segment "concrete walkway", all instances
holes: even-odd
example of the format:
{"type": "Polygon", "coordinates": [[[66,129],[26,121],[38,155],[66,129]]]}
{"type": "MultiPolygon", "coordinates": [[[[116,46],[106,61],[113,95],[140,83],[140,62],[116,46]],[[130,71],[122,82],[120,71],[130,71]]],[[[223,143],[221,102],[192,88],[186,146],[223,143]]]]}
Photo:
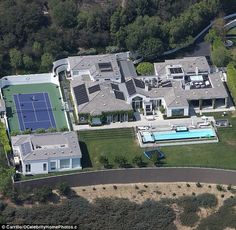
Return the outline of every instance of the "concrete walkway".
{"type": "Polygon", "coordinates": [[[54,176],[45,178],[29,180],[30,181],[15,182],[15,186],[19,188],[23,188],[28,187],[32,188],[36,187],[40,187],[44,185],[54,186],[61,182],[67,182],[70,186],[74,187],[81,186],[87,186],[103,184],[120,184],[137,183],[168,182],[196,182],[218,184],[229,184],[236,185],[236,171],[230,170],[213,169],[205,168],[134,168],[130,169],[123,169],[105,170],[88,172],[84,172],[59,176],[54,176]]]}
{"type": "MultiPolygon", "coordinates": [[[[205,121],[200,117],[191,117],[191,118],[171,119],[164,120],[160,119],[161,120],[157,119],[152,121],[150,121],[143,119],[139,121],[129,122],[119,122],[113,123],[106,125],[96,127],[92,127],[88,125],[73,125],[73,129],[76,131],[87,130],[108,129],[121,128],[145,126],[158,127],[165,127],[173,125],[184,126],[198,125],[197,124],[197,123],[201,123],[205,121]]],[[[214,117],[208,117],[208,121],[214,121],[214,117]]]]}

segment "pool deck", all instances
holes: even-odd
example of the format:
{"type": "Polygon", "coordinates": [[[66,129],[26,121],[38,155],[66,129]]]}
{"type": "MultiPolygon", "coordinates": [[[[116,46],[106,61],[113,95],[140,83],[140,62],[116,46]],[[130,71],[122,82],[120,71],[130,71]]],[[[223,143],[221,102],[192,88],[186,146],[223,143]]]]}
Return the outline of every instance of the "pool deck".
{"type": "MultiPolygon", "coordinates": [[[[197,130],[212,129],[215,133],[215,137],[208,138],[202,137],[203,138],[198,138],[192,139],[194,138],[185,139],[167,140],[155,141],[151,142],[143,143],[143,140],[142,133],[148,132],[148,130],[146,131],[139,131],[136,133],[137,137],[140,147],[145,148],[149,148],[147,147],[153,148],[161,146],[168,146],[185,145],[196,144],[211,143],[215,143],[219,142],[219,141],[216,130],[215,130],[213,126],[210,125],[210,126],[204,128],[198,129],[200,128],[194,129],[191,130],[197,130]]],[[[155,132],[156,130],[155,131],[151,130],[149,130],[151,134],[151,132],[155,132]]],[[[160,131],[165,133],[167,131],[160,131]]],[[[168,129],[171,130],[171,128],[168,129]]],[[[172,130],[173,132],[175,131],[173,130],[172,130]]]]}

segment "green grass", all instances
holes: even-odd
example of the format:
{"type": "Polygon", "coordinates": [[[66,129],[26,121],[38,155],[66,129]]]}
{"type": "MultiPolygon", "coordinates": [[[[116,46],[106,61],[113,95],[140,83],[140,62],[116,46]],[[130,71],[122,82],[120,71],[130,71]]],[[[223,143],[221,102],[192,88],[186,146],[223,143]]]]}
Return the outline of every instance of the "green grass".
{"type": "MultiPolygon", "coordinates": [[[[93,167],[94,169],[98,169],[102,167],[98,160],[101,155],[107,156],[110,163],[114,165],[114,158],[119,155],[125,156],[129,163],[132,163],[132,159],[136,156],[144,155],[143,154],[144,149],[139,148],[138,142],[135,136],[134,130],[131,128],[125,128],[121,129],[113,129],[90,131],[83,131],[79,132],[80,143],[83,155],[82,162],[82,167],[93,167]]],[[[149,165],[153,165],[151,161],[148,160],[143,157],[144,161],[149,165]]]]}
{"type": "Polygon", "coordinates": [[[66,119],[64,113],[61,109],[62,109],[62,103],[60,99],[58,99],[62,96],[60,96],[59,90],[55,84],[49,83],[45,83],[41,84],[21,85],[15,85],[4,87],[2,90],[3,94],[5,98],[7,114],[9,124],[11,132],[16,132],[20,131],[20,129],[17,115],[13,97],[14,94],[25,93],[30,94],[28,93],[43,92],[47,92],[49,95],[51,103],[53,108],[56,108],[56,110],[53,110],[54,118],[55,118],[56,126],[58,129],[62,128],[67,127],[66,119]]]}
{"type": "MultiPolygon", "coordinates": [[[[179,146],[161,147],[162,151],[166,154],[166,159],[164,162],[164,166],[193,166],[212,167],[221,168],[236,169],[236,118],[232,118],[229,114],[225,119],[229,119],[233,127],[223,128],[218,128],[218,134],[220,141],[219,143],[201,144],[179,146]]],[[[100,155],[106,155],[112,164],[116,155],[124,155],[131,164],[135,155],[143,155],[144,149],[140,148],[137,140],[132,129],[127,128],[127,129],[102,130],[90,131],[82,131],[78,133],[80,138],[82,151],[84,155],[84,161],[85,167],[93,167],[94,169],[98,169],[102,167],[99,162],[100,155]]],[[[214,115],[218,118],[222,118],[222,113],[208,114],[210,115],[214,115]]],[[[144,158],[148,166],[153,166],[152,162],[144,158]]]]}
{"type": "Polygon", "coordinates": [[[235,27],[231,29],[226,33],[229,35],[236,35],[236,27],[235,27]]]}

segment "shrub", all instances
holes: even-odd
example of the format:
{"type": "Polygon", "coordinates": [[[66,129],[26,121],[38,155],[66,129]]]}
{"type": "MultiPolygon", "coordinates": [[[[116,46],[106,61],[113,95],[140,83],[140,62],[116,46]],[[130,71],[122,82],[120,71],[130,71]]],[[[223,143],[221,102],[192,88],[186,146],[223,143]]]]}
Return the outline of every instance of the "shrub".
{"type": "Polygon", "coordinates": [[[103,190],[106,190],[106,187],[103,187],[103,190]]]}
{"type": "Polygon", "coordinates": [[[100,165],[101,164],[105,167],[103,168],[107,168],[109,164],[109,161],[107,157],[103,155],[102,154],[99,158],[100,165]]]}
{"type": "Polygon", "coordinates": [[[63,127],[59,130],[62,132],[64,132],[69,131],[68,127],[63,127]]]}
{"type": "Polygon", "coordinates": [[[39,134],[41,133],[45,133],[47,131],[44,129],[40,128],[35,131],[35,132],[39,134]]]}
{"type": "Polygon", "coordinates": [[[183,212],[180,216],[180,220],[183,225],[193,227],[199,219],[199,216],[194,212],[187,212],[189,213],[183,212]]]}
{"type": "Polygon", "coordinates": [[[137,69],[138,74],[143,75],[152,75],[154,72],[154,65],[152,63],[148,62],[142,62],[138,64],[137,69]]]}
{"type": "Polygon", "coordinates": [[[224,190],[223,186],[218,184],[217,186],[216,184],[216,189],[219,191],[224,191],[224,190]]]}
{"type": "Polygon", "coordinates": [[[96,191],[96,189],[97,188],[93,187],[93,190],[96,191]]]}
{"type": "Polygon", "coordinates": [[[175,197],[176,195],[176,193],[171,194],[175,197]]]}
{"type": "Polygon", "coordinates": [[[128,162],[125,156],[124,156],[118,155],[120,156],[116,156],[114,160],[115,163],[118,164],[119,167],[122,168],[126,167],[128,163],[128,162]]]}
{"type": "Polygon", "coordinates": [[[198,183],[197,181],[196,185],[198,188],[202,187],[202,186],[199,181],[198,183]]]}
{"type": "Polygon", "coordinates": [[[217,204],[217,199],[215,195],[213,194],[203,193],[205,194],[201,194],[197,196],[197,202],[200,207],[208,208],[212,207],[215,207],[217,204]]]}
{"type": "Polygon", "coordinates": [[[190,184],[187,183],[186,185],[187,187],[191,187],[190,184]]]}
{"type": "Polygon", "coordinates": [[[148,188],[148,185],[144,184],[144,187],[147,188],[148,188]]]}
{"type": "Polygon", "coordinates": [[[52,190],[49,186],[44,186],[41,188],[35,188],[33,191],[33,195],[34,193],[33,198],[34,200],[40,202],[45,202],[53,195],[52,190]]]}
{"type": "Polygon", "coordinates": [[[6,205],[3,201],[0,200],[0,211],[3,211],[5,209],[6,205]]]}
{"type": "Polygon", "coordinates": [[[65,182],[62,182],[58,184],[57,187],[58,190],[60,195],[68,195],[71,191],[71,189],[69,185],[65,182]]]}
{"type": "Polygon", "coordinates": [[[135,184],[135,189],[139,190],[138,189],[140,188],[136,185],[135,184]]]}
{"type": "Polygon", "coordinates": [[[232,189],[232,185],[230,183],[227,187],[227,190],[231,191],[230,190],[232,189]]]}
{"type": "Polygon", "coordinates": [[[192,195],[195,196],[196,195],[195,192],[192,192],[192,195]]]}
{"type": "Polygon", "coordinates": [[[138,166],[138,167],[142,167],[144,164],[142,157],[143,156],[135,156],[132,161],[132,163],[138,166]]]}
{"type": "Polygon", "coordinates": [[[117,186],[115,185],[113,185],[113,187],[116,191],[117,190],[117,186]]]}

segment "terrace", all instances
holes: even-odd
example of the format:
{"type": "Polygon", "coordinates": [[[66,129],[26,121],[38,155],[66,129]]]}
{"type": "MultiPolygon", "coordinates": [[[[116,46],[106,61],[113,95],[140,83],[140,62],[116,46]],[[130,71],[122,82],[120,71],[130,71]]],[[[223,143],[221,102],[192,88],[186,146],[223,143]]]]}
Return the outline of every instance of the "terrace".
{"type": "Polygon", "coordinates": [[[212,88],[212,86],[209,78],[208,75],[195,75],[193,76],[185,76],[185,81],[183,87],[186,90],[193,89],[197,89],[212,88]]]}

